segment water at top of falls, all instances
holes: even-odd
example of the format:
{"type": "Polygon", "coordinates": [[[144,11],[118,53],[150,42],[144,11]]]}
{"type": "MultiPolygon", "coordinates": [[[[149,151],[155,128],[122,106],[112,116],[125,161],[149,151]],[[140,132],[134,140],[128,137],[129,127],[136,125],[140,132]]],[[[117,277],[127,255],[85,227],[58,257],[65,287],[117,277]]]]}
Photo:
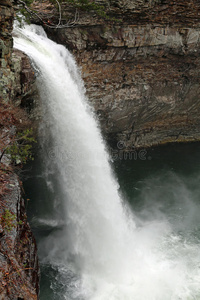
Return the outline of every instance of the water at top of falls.
{"type": "Polygon", "coordinates": [[[109,163],[109,157],[103,140],[91,109],[87,103],[84,86],[74,60],[72,56],[66,48],[51,41],[40,27],[33,25],[27,25],[23,28],[14,28],[14,47],[23,51],[29,56],[37,70],[37,84],[42,102],[43,113],[42,130],[45,150],[44,159],[46,163],[47,173],[54,174],[59,190],[57,197],[62,204],[63,211],[62,220],[62,229],[44,241],[43,246],[47,248],[45,261],[57,266],[62,274],[71,270],[81,281],[75,286],[71,295],[63,295],[64,299],[119,300],[164,300],[193,299],[200,296],[200,288],[198,283],[200,279],[200,272],[198,268],[193,268],[194,263],[200,265],[200,256],[195,245],[192,250],[196,258],[191,262],[188,258],[187,247],[192,246],[184,244],[186,252],[182,251],[183,243],[172,231],[170,224],[165,218],[145,223],[139,222],[135,225],[133,214],[123,200],[118,191],[118,185],[109,163]],[[175,242],[175,246],[172,251],[171,247],[175,242]],[[180,258],[178,253],[182,253],[180,258]]]}

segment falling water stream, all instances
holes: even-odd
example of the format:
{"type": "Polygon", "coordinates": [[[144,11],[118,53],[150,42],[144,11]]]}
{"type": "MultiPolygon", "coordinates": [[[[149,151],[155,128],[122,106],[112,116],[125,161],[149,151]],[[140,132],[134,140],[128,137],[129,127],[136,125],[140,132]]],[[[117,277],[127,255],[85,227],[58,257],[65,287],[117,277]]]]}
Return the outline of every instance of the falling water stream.
{"type": "Polygon", "coordinates": [[[41,299],[94,300],[184,300],[200,299],[200,261],[198,213],[200,212],[199,201],[194,202],[192,191],[179,176],[172,172],[142,181],[142,186],[135,186],[135,191],[140,190],[140,193],[135,195],[143,205],[137,209],[128,204],[126,192],[121,187],[121,192],[113,171],[110,165],[108,154],[93,112],[87,102],[83,83],[73,57],[65,47],[57,44],[48,39],[42,28],[35,25],[27,25],[23,28],[14,28],[14,47],[23,51],[30,57],[37,74],[37,83],[42,103],[42,118],[39,132],[41,152],[40,160],[37,165],[37,187],[40,193],[36,193],[40,200],[31,221],[34,227],[38,229],[38,242],[41,267],[45,276],[49,273],[49,289],[41,287],[41,299]],[[189,211],[195,219],[192,227],[183,223],[186,218],[188,223],[190,219],[185,217],[189,211]],[[160,200],[165,199],[165,206],[161,200],[155,204],[155,198],[160,200]],[[173,209],[169,210],[170,202],[173,209]]]}

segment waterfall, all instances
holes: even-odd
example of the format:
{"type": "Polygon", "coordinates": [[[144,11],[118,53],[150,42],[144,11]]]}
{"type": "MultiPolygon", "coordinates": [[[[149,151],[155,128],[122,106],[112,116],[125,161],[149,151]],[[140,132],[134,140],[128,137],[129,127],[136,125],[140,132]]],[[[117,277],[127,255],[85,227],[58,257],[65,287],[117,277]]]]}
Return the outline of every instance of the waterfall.
{"type": "Polygon", "coordinates": [[[169,240],[177,238],[173,234],[169,222],[165,219],[144,223],[135,221],[133,214],[119,192],[119,186],[110,166],[108,153],[93,112],[86,99],[84,86],[75,62],[72,56],[64,46],[59,45],[48,39],[43,29],[35,25],[27,25],[23,28],[14,28],[14,46],[29,56],[35,68],[37,76],[37,84],[42,102],[42,111],[41,132],[45,166],[45,172],[49,187],[56,191],[56,200],[54,222],[60,222],[62,228],[45,239],[42,243],[45,253],[43,262],[57,266],[60,273],[59,281],[64,279],[63,285],[68,286],[60,299],[111,300],[159,300],[198,299],[194,297],[200,295],[198,282],[200,275],[197,269],[193,270],[185,257],[179,259],[178,252],[182,248],[181,240],[176,240],[176,253],[171,253],[171,247],[170,242],[166,243],[166,236],[169,240]],[[57,206],[60,207],[60,214],[56,214],[57,206]],[[168,250],[163,251],[163,244],[168,250]]]}

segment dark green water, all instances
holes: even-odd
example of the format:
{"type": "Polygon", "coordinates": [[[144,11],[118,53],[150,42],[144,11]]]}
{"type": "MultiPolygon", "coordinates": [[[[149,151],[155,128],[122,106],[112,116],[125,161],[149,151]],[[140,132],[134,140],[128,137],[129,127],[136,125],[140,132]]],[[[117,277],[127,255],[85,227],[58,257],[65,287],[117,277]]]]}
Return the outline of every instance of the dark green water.
{"type": "Polygon", "coordinates": [[[146,156],[145,160],[117,160],[114,166],[122,193],[130,204],[136,216],[145,221],[166,218],[173,227],[174,231],[184,235],[185,237],[193,235],[199,239],[200,235],[200,147],[200,143],[191,143],[187,144],[175,144],[158,147],[147,150],[146,156]]]}
{"type": "MultiPolygon", "coordinates": [[[[152,148],[143,153],[141,160],[139,154],[125,159],[122,156],[114,161],[113,166],[116,176],[120,185],[120,191],[125,199],[129,204],[135,216],[136,222],[138,226],[156,220],[165,220],[170,223],[173,229],[174,233],[187,242],[189,241],[194,244],[199,245],[200,235],[200,159],[200,143],[193,143],[189,144],[175,144],[152,148]]],[[[32,176],[26,179],[25,184],[26,197],[31,199],[28,203],[28,215],[31,226],[39,246],[39,256],[41,263],[41,287],[40,300],[66,299],[62,296],[68,294],[68,300],[79,299],[83,298],[73,298],[70,294],[71,283],[70,274],[66,274],[61,279],[58,270],[45,262],[45,257],[48,256],[48,250],[49,244],[44,250],[44,243],[40,242],[52,234],[58,234],[62,230],[64,217],[62,214],[62,208],[57,197],[56,185],[58,187],[59,183],[52,186],[50,179],[48,185],[45,176],[42,172],[42,163],[38,157],[32,165],[32,176]],[[42,220],[53,220],[48,223],[42,220]],[[55,219],[61,221],[56,223],[55,219]]],[[[200,299],[200,295],[195,298],[186,298],[189,300],[196,299],[200,299]]]]}

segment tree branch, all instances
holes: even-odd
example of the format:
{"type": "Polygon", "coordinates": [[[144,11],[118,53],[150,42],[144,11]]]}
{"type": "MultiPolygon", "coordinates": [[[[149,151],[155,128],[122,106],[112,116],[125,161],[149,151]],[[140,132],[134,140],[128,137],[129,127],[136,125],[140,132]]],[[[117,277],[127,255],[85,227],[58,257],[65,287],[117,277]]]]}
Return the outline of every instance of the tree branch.
{"type": "Polygon", "coordinates": [[[50,25],[45,22],[40,15],[33,10],[27,6],[25,2],[21,0],[16,0],[19,4],[23,5],[23,6],[28,13],[32,16],[36,16],[42,23],[44,25],[47,27],[51,28],[60,29],[64,28],[71,27],[75,26],[79,18],[79,16],[77,8],[75,13],[74,20],[70,22],[70,21],[64,24],[61,24],[62,20],[62,9],[61,5],[58,0],[55,0],[58,5],[59,13],[59,19],[57,24],[54,24],[50,25]]]}
{"type": "Polygon", "coordinates": [[[59,19],[58,23],[56,27],[57,28],[60,26],[62,17],[62,13],[61,6],[58,0],[56,0],[57,4],[58,4],[59,12],[59,19]]]}

